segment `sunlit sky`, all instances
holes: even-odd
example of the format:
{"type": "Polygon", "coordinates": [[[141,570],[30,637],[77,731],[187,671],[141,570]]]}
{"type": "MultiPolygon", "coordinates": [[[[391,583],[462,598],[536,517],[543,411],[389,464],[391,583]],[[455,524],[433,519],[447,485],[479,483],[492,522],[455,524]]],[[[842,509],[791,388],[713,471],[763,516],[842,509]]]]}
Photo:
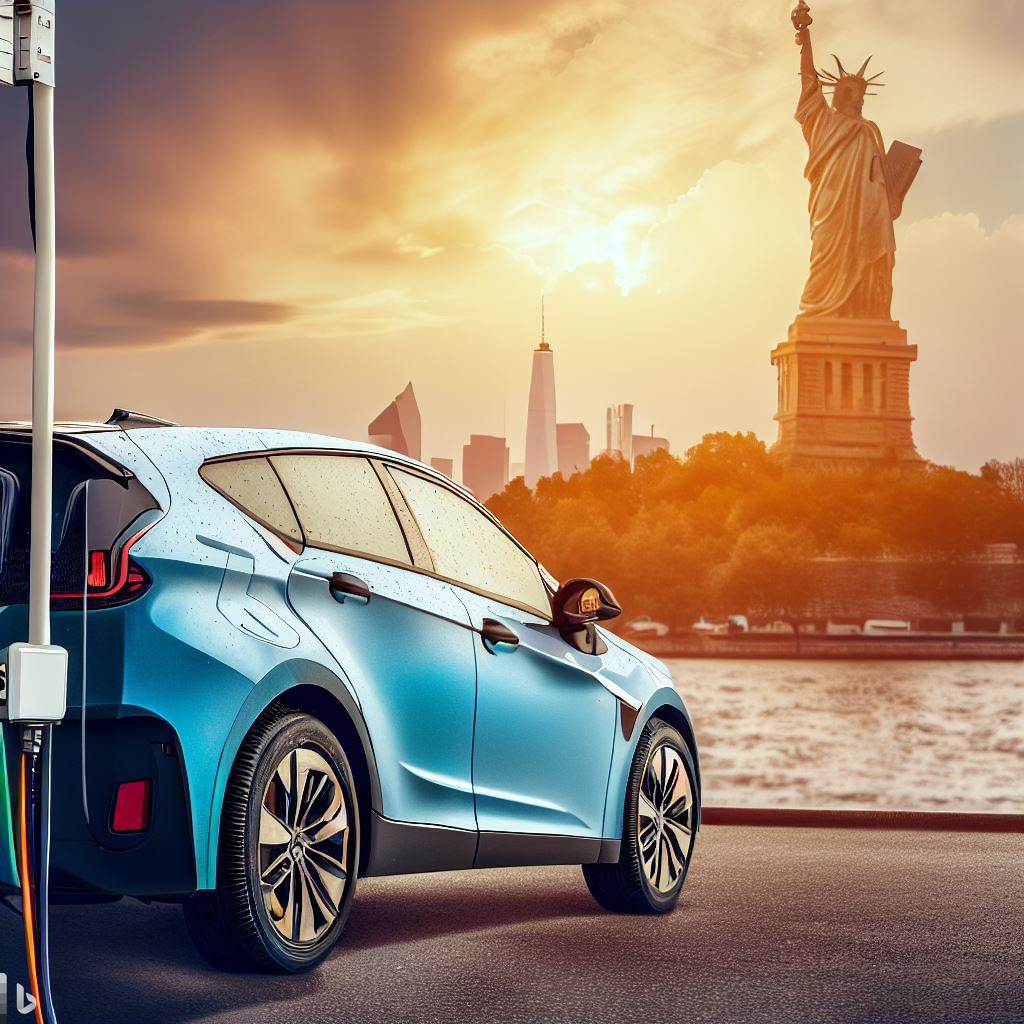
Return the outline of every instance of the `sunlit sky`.
{"type": "MultiPolygon", "coordinates": [[[[370,418],[412,379],[423,414],[425,456],[458,456],[469,433],[508,433],[514,460],[521,459],[532,348],[538,340],[540,295],[546,295],[548,339],[554,348],[559,421],[585,421],[595,449],[603,446],[605,406],[633,401],[638,429],[667,435],[678,452],[712,429],[751,430],[772,441],[775,383],[768,355],[796,313],[809,250],[803,141],[793,116],[799,85],[789,0],[501,0],[410,0],[181,3],[63,3],[58,38],[59,308],[58,415],[103,419],[114,406],[137,408],[186,423],[286,426],[363,438],[370,418]]],[[[811,5],[819,64],[833,51],[855,67],[871,52],[887,86],[865,109],[885,135],[924,147],[925,164],[899,223],[894,313],[920,348],[911,390],[919,450],[934,461],[974,468],[987,458],[1024,454],[1024,340],[1019,313],[1024,266],[1024,3],[950,0],[821,0],[811,5]]],[[[32,262],[24,204],[23,93],[1,92],[0,237],[0,417],[28,416],[32,262]]]]}

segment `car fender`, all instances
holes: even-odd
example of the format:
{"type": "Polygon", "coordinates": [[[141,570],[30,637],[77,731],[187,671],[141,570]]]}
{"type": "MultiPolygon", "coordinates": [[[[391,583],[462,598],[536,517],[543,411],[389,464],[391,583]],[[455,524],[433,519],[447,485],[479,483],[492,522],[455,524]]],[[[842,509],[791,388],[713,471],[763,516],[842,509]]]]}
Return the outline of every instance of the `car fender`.
{"type": "Polygon", "coordinates": [[[212,798],[205,863],[197,866],[197,887],[202,890],[215,888],[220,829],[224,800],[230,774],[242,743],[261,714],[276,700],[298,687],[319,689],[335,700],[351,720],[360,742],[368,771],[371,808],[379,813],[382,809],[381,793],[372,743],[356,698],[346,684],[325,666],[312,661],[296,659],[279,664],[255,685],[238,712],[221,750],[212,798]]]}
{"type": "Polygon", "coordinates": [[[659,683],[646,698],[639,712],[634,717],[632,712],[627,713],[624,705],[620,717],[620,726],[613,751],[604,821],[603,836],[610,839],[621,839],[624,821],[626,789],[634,756],[644,730],[653,717],[661,717],[678,729],[691,747],[699,794],[701,782],[699,758],[692,721],[681,697],[676,689],[659,678],[659,683]]]}

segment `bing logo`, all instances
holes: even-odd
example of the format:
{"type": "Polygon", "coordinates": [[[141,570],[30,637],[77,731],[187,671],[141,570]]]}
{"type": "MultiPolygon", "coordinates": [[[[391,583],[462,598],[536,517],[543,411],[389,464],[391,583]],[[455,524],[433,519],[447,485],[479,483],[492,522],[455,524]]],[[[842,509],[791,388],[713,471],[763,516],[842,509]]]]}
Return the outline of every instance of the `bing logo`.
{"type": "MultiPolygon", "coordinates": [[[[19,1015],[27,1015],[33,1013],[36,1007],[36,1000],[32,994],[28,993],[19,981],[16,985],[16,1008],[19,1015]]],[[[8,982],[6,973],[0,973],[0,1024],[4,1024],[8,1020],[7,1007],[7,996],[8,982]]]]}

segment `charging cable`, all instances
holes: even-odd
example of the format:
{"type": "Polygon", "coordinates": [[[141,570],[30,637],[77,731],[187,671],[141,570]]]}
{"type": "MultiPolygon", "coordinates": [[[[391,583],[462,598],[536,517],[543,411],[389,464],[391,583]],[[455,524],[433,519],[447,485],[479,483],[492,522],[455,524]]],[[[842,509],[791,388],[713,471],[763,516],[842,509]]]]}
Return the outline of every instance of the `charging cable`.
{"type": "Polygon", "coordinates": [[[87,759],[86,736],[87,697],[88,619],[89,562],[89,487],[90,481],[87,477],[84,484],[84,534],[83,545],[84,553],[83,566],[82,607],[82,649],[80,743],[82,807],[87,828],[92,829],[90,817],[87,786],[87,759]]]}
{"type": "Polygon", "coordinates": [[[34,1009],[36,1024],[46,1024],[37,957],[38,949],[35,922],[36,899],[32,878],[32,853],[34,830],[35,777],[42,740],[42,728],[27,725],[22,732],[22,751],[20,760],[19,831],[19,874],[21,890],[23,925],[30,987],[35,1003],[34,1009]]]}

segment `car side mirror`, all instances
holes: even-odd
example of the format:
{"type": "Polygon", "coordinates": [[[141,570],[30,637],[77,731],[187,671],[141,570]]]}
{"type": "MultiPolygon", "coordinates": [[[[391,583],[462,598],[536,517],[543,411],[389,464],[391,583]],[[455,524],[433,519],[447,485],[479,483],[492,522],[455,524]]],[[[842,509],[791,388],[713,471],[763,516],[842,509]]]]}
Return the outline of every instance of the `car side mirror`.
{"type": "Polygon", "coordinates": [[[576,578],[568,581],[560,586],[552,600],[554,625],[562,628],[577,629],[585,625],[614,618],[621,614],[622,609],[614,595],[607,586],[595,580],[584,578],[576,578]]]}

